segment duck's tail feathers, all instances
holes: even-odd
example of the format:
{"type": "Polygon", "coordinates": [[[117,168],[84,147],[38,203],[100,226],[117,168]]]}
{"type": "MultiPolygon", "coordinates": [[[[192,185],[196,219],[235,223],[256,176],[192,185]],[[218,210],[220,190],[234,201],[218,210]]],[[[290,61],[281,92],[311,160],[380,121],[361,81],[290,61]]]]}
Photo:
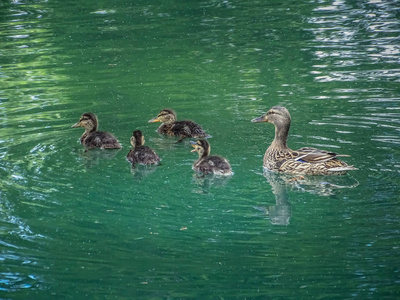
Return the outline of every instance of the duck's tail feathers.
{"type": "Polygon", "coordinates": [[[358,168],[356,168],[353,166],[344,166],[346,167],[341,167],[329,168],[329,171],[336,172],[340,172],[354,170],[358,170],[358,168]]]}

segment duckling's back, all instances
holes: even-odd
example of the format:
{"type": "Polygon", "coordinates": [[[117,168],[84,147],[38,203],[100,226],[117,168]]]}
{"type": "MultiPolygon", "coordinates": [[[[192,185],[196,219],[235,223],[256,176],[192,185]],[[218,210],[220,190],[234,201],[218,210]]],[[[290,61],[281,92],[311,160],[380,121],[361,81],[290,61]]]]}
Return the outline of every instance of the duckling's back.
{"type": "Polygon", "coordinates": [[[224,158],[219,156],[208,156],[198,161],[193,165],[193,169],[202,173],[207,174],[226,175],[230,175],[232,174],[232,170],[230,165],[228,161],[224,158]]]}
{"type": "Polygon", "coordinates": [[[194,138],[208,137],[208,136],[205,132],[201,127],[201,126],[194,122],[189,120],[184,120],[186,121],[179,121],[175,122],[172,124],[164,124],[159,127],[158,130],[159,133],[165,134],[173,136],[188,137],[196,137],[194,138]]]}
{"type": "Polygon", "coordinates": [[[154,150],[147,146],[137,146],[129,152],[127,156],[127,160],[133,164],[133,165],[137,163],[139,164],[148,165],[153,164],[157,164],[161,161],[160,157],[156,154],[154,150]]]}
{"type": "Polygon", "coordinates": [[[86,137],[81,140],[81,143],[85,146],[89,148],[94,148],[96,147],[104,149],[120,149],[121,147],[120,143],[118,141],[111,133],[99,131],[95,131],[91,133],[86,137]]]}

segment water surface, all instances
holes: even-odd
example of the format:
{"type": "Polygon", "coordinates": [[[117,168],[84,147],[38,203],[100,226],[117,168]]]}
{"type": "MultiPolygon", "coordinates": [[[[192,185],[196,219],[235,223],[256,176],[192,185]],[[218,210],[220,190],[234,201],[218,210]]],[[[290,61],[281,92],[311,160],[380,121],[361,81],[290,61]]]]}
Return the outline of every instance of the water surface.
{"type": "Polygon", "coordinates": [[[393,299],[399,296],[399,188],[400,184],[399,9],[396,1],[309,1],[305,3],[273,1],[100,1],[3,1],[0,5],[0,158],[0,250],[0,297],[5,299],[88,298],[157,299],[393,299]],[[273,137],[273,125],[249,122],[277,104],[288,107],[293,118],[288,144],[292,148],[311,146],[350,155],[344,160],[360,169],[345,176],[298,179],[262,172],[262,157],[273,137]],[[235,175],[225,179],[201,178],[194,176],[191,166],[196,158],[189,143],[161,137],[155,131],[158,125],[146,123],[164,107],[176,109],[179,119],[190,119],[200,123],[209,134],[213,154],[224,155],[231,163],[235,175]],[[70,128],[86,110],[99,115],[100,129],[114,133],[123,145],[123,150],[85,152],[78,140],[83,130],[70,128]],[[156,150],[163,160],[159,167],[134,171],[125,159],[132,130],[143,130],[147,145],[156,150]]]}

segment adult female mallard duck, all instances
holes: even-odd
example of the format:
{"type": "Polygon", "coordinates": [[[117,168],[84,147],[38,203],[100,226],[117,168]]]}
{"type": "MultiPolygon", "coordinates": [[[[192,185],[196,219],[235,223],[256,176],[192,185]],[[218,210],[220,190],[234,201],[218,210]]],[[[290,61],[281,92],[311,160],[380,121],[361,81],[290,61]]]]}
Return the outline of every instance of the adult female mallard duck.
{"type": "Polygon", "coordinates": [[[145,140],[143,135],[140,130],[135,130],[137,131],[133,131],[132,138],[131,136],[130,142],[133,148],[130,151],[127,156],[127,160],[132,163],[133,167],[136,163],[146,165],[158,164],[161,160],[154,150],[147,146],[144,146],[145,140]]]}
{"type": "Polygon", "coordinates": [[[192,121],[187,120],[181,121],[177,121],[177,116],[174,110],[170,109],[163,109],[157,116],[148,121],[149,123],[160,122],[162,123],[157,130],[158,133],[167,135],[172,136],[177,136],[181,138],[178,142],[184,141],[183,140],[188,137],[201,138],[207,138],[209,137],[201,127],[201,126],[196,123],[192,121]]]}
{"type": "Polygon", "coordinates": [[[341,155],[331,152],[309,147],[302,148],[294,151],[287,147],[287,138],[291,122],[291,118],[289,112],[286,108],[279,106],[273,106],[266,114],[250,121],[255,123],[262,122],[268,122],[274,124],[275,128],[275,137],[273,141],[266,151],[263,160],[263,166],[267,169],[285,173],[311,175],[341,175],[350,170],[357,170],[353,167],[336,158],[339,156],[349,156],[347,155],[341,155]]]}
{"type": "Polygon", "coordinates": [[[197,152],[199,156],[198,160],[195,161],[192,167],[195,171],[205,174],[226,175],[233,175],[232,170],[230,165],[228,161],[224,158],[220,156],[210,156],[210,144],[205,140],[198,140],[197,142],[191,141],[190,142],[194,148],[191,152],[197,152]]]}
{"type": "Polygon", "coordinates": [[[72,126],[72,128],[83,127],[85,131],[80,139],[81,144],[85,146],[88,149],[98,148],[105,149],[117,149],[122,148],[118,141],[111,133],[107,132],[98,131],[98,120],[96,116],[92,113],[88,112],[83,114],[78,122],[72,126]]]}

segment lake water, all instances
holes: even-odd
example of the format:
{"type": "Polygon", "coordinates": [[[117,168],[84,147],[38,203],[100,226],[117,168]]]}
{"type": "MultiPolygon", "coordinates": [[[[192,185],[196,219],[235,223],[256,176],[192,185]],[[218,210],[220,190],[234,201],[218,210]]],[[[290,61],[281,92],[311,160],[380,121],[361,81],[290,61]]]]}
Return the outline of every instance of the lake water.
{"type": "Polygon", "coordinates": [[[396,0],[329,1],[321,0],[281,2],[276,0],[128,1],[86,1],[4,0],[0,3],[0,299],[394,299],[400,297],[400,38],[400,8],[396,0]],[[250,120],[261,115],[274,105],[286,106],[293,117],[288,145],[293,149],[310,146],[350,155],[342,159],[360,169],[340,177],[307,177],[299,180],[277,174],[263,174],[262,157],[275,132],[271,123],[253,124],[250,120]],[[200,123],[210,135],[211,152],[229,158],[234,172],[230,179],[197,178],[191,168],[196,156],[188,142],[178,143],[155,132],[158,125],[146,123],[165,107],[176,109],[179,119],[190,119],[200,123]],[[85,152],[78,139],[84,130],[70,127],[88,110],[98,115],[101,129],[114,133],[123,145],[121,150],[85,152]],[[125,158],[130,149],[129,138],[137,128],[143,131],[147,142],[162,158],[162,166],[133,170],[125,158]]]}

